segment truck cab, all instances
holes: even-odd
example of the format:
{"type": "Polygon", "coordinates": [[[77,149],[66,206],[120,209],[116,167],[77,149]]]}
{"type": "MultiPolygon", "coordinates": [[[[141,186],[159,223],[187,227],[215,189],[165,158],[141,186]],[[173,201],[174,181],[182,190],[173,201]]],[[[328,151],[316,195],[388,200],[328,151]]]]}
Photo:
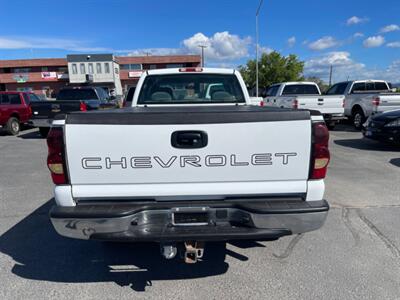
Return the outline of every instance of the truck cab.
{"type": "Polygon", "coordinates": [[[27,123],[32,114],[32,112],[30,104],[33,103],[40,102],[39,97],[32,93],[12,91],[6,92],[0,92],[0,127],[4,127],[9,134],[13,135],[17,135],[20,131],[22,124],[27,123]]]}

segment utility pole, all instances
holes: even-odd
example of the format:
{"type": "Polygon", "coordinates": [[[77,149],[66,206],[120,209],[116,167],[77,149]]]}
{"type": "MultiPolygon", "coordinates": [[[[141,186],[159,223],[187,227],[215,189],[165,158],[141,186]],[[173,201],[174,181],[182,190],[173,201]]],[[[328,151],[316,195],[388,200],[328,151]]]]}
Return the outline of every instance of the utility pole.
{"type": "Polygon", "coordinates": [[[259,5],[256,12],[256,97],[258,97],[259,91],[259,74],[258,70],[259,60],[258,56],[259,46],[259,39],[258,24],[258,20],[259,12],[263,3],[263,0],[260,0],[259,5]]]}
{"type": "Polygon", "coordinates": [[[204,49],[208,47],[205,45],[199,45],[197,46],[201,48],[201,66],[204,67],[204,49]]]}
{"type": "Polygon", "coordinates": [[[329,82],[329,88],[331,86],[332,82],[332,77],[333,67],[334,66],[330,65],[330,69],[329,82]]]}

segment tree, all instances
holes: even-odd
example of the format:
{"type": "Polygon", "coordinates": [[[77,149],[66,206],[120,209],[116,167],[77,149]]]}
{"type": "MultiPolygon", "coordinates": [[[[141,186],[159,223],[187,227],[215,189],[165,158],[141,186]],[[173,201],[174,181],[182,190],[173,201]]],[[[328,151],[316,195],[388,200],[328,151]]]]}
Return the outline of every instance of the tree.
{"type": "MultiPolygon", "coordinates": [[[[264,88],[278,82],[295,81],[304,80],[302,75],[304,66],[304,62],[299,60],[297,56],[293,54],[285,57],[275,51],[268,54],[264,52],[259,61],[259,87],[264,88]]],[[[245,66],[240,66],[239,69],[246,83],[250,87],[254,87],[256,84],[256,60],[249,60],[245,66]]]]}

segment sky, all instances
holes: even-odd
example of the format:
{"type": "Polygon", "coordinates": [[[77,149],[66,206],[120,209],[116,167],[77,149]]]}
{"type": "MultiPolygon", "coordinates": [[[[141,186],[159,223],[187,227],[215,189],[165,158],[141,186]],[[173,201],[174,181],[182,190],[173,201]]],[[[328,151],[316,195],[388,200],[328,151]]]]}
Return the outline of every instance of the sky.
{"type": "MultiPolygon", "coordinates": [[[[206,67],[236,67],[255,57],[255,14],[260,0],[204,0],[200,1],[184,0],[109,0],[51,0],[22,1],[0,0],[2,15],[0,19],[0,59],[11,59],[59,57],[74,53],[113,53],[117,55],[137,55],[200,54],[199,45],[206,45],[205,54],[206,67]]],[[[400,0],[385,0],[378,3],[371,0],[337,0],[333,1],[315,0],[264,0],[259,16],[259,49],[263,52],[277,51],[283,55],[296,54],[305,64],[304,76],[317,76],[328,81],[330,64],[333,66],[333,82],[349,79],[384,79],[394,82],[400,82],[400,0]]]]}

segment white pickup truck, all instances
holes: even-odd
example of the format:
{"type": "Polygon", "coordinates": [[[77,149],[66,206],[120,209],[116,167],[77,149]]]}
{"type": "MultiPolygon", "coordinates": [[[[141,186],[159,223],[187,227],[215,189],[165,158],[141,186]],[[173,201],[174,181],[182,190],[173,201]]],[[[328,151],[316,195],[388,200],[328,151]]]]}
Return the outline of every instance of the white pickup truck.
{"type": "Polygon", "coordinates": [[[322,114],[329,128],[333,129],[337,122],[344,118],[344,110],[343,106],[344,96],[328,96],[322,95],[317,84],[313,82],[286,82],[272,85],[267,89],[264,104],[267,106],[273,106],[283,108],[306,109],[317,110],[322,114]]]}
{"type": "Polygon", "coordinates": [[[359,81],[349,81],[336,83],[327,91],[327,95],[334,96],[344,97],[345,100],[344,109],[345,116],[349,117],[352,121],[354,126],[359,130],[370,115],[396,109],[400,109],[400,93],[394,93],[390,86],[386,81],[380,80],[361,80],[359,81]]]}
{"type": "Polygon", "coordinates": [[[160,243],[163,256],[172,259],[181,248],[186,262],[191,263],[202,257],[205,241],[252,240],[273,240],[285,236],[315,230],[323,226],[330,205],[324,199],[324,181],[330,157],[328,147],[329,133],[319,113],[306,110],[278,109],[251,105],[245,84],[239,72],[229,69],[183,68],[179,69],[151,70],[144,72],[137,85],[131,108],[70,114],[55,119],[47,140],[49,150],[47,162],[55,187],[55,205],[49,215],[57,233],[67,237],[91,240],[116,241],[150,241],[160,243]],[[219,84],[218,89],[206,97],[207,86],[219,84]]]}

